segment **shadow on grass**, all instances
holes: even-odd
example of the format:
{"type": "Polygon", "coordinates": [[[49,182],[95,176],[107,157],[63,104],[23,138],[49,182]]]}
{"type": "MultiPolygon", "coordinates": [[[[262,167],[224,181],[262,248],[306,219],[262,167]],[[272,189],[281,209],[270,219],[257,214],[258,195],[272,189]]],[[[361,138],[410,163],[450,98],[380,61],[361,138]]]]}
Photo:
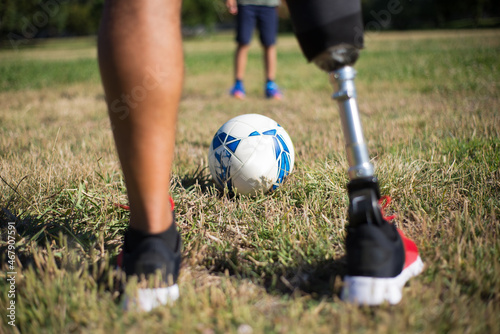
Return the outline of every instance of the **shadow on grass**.
{"type": "MultiPolygon", "coordinates": [[[[97,236],[89,231],[78,231],[75,227],[75,223],[70,219],[49,220],[49,221],[26,214],[20,214],[16,215],[7,208],[0,208],[0,229],[6,231],[9,224],[15,226],[15,235],[17,255],[22,266],[33,264],[33,257],[29,255],[29,252],[25,251],[29,244],[41,247],[59,242],[61,238],[66,237],[69,244],[79,244],[82,248],[87,249],[93,244],[97,242],[97,236]]],[[[6,239],[0,245],[0,252],[3,252],[7,246],[6,239]]]]}
{"type": "Polygon", "coordinates": [[[13,265],[8,256],[9,245],[13,245],[16,258],[14,266],[18,269],[26,270],[33,267],[39,276],[58,271],[64,272],[73,271],[79,272],[84,268],[88,275],[93,278],[96,283],[108,291],[118,291],[121,286],[115,268],[116,260],[113,255],[116,251],[117,246],[105,238],[103,233],[98,233],[94,230],[86,228],[79,215],[47,219],[47,217],[37,217],[23,213],[16,214],[4,206],[0,211],[0,230],[8,231],[10,225],[15,227],[14,239],[2,238],[0,242],[0,268],[6,268],[8,264],[13,265]]]}
{"type": "Polygon", "coordinates": [[[284,295],[307,295],[316,300],[331,299],[334,295],[340,295],[342,278],[346,273],[345,255],[336,259],[324,259],[307,263],[303,262],[295,266],[285,266],[279,263],[269,264],[258,263],[242,258],[237,254],[237,249],[230,253],[212,253],[212,256],[208,256],[205,265],[212,274],[227,273],[240,279],[250,279],[258,284],[262,285],[268,293],[284,295]]]}
{"type": "Polygon", "coordinates": [[[226,197],[231,199],[235,199],[239,198],[239,196],[227,188],[223,190],[216,186],[215,182],[213,180],[210,172],[208,167],[203,167],[200,165],[198,165],[197,169],[192,172],[189,172],[183,175],[178,178],[177,183],[179,186],[187,191],[193,191],[197,189],[197,187],[202,194],[211,194],[216,196],[219,198],[226,197]]]}
{"type": "MultiPolygon", "coordinates": [[[[34,267],[40,276],[46,275],[55,271],[79,271],[83,268],[99,287],[119,297],[123,287],[123,278],[116,269],[116,259],[111,248],[107,246],[103,236],[97,238],[96,234],[89,231],[78,232],[77,221],[69,219],[64,219],[48,222],[28,215],[22,216],[17,216],[4,207],[0,213],[0,229],[7,231],[9,222],[14,222],[16,229],[16,255],[22,268],[34,267]]],[[[333,296],[339,295],[341,287],[341,279],[345,274],[345,258],[314,260],[308,264],[304,259],[298,259],[295,266],[286,266],[278,262],[271,264],[258,262],[249,256],[242,256],[235,248],[232,252],[214,250],[206,253],[204,264],[211,274],[217,275],[226,273],[239,279],[249,279],[265,288],[268,293],[278,295],[307,295],[316,300],[331,300],[333,296]]],[[[0,258],[0,267],[4,268],[7,263],[7,253],[8,243],[3,239],[0,243],[0,253],[5,255],[0,258]]]]}
{"type": "Polygon", "coordinates": [[[210,174],[208,167],[204,167],[198,164],[197,168],[193,172],[189,172],[179,177],[177,181],[180,187],[184,188],[186,191],[190,191],[199,188],[202,193],[210,193],[214,191],[215,187],[210,174]]]}
{"type": "Polygon", "coordinates": [[[341,279],[344,274],[345,266],[343,257],[338,259],[334,259],[317,261],[312,264],[301,265],[296,267],[287,267],[283,269],[284,273],[279,270],[273,273],[271,277],[264,280],[264,286],[268,292],[272,293],[289,294],[306,294],[317,300],[332,298],[333,295],[339,295],[341,286],[340,285],[341,279]]]}

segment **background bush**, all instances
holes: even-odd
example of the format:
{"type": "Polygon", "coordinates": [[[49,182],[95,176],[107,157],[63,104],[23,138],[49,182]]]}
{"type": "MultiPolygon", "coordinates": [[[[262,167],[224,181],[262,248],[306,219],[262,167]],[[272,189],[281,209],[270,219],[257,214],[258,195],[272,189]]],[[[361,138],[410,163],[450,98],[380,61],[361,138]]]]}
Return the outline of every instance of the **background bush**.
{"type": "MultiPolygon", "coordinates": [[[[452,28],[491,27],[500,26],[500,2],[495,0],[362,0],[365,25],[366,30],[452,28]],[[390,8],[398,8],[397,12],[390,12],[390,8]]],[[[0,5],[0,39],[14,41],[24,39],[63,36],[74,36],[91,35],[97,32],[104,0],[1,0],[0,5]]],[[[202,27],[204,32],[213,30],[217,28],[230,27],[235,19],[227,13],[223,0],[183,0],[182,16],[184,24],[187,28],[202,27]]],[[[285,33],[293,30],[284,6],[280,11],[280,30],[285,33]]]]}

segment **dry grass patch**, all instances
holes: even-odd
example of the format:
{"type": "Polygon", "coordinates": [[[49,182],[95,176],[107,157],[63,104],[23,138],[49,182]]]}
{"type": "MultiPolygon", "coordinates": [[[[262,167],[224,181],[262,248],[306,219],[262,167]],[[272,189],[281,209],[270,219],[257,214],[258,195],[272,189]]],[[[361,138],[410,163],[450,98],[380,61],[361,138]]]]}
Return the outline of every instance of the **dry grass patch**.
{"type": "MultiPolygon", "coordinates": [[[[500,309],[500,223],[500,143],[498,30],[479,31],[388,33],[367,36],[367,47],[357,65],[359,102],[366,137],[383,192],[394,198],[388,213],[398,214],[397,224],[419,245],[427,269],[405,289],[403,302],[396,307],[360,308],[342,303],[338,297],[345,268],[343,256],[348,199],[344,189],[347,182],[343,137],[337,110],[327,76],[305,62],[292,36],[281,36],[278,82],[286,93],[282,102],[264,100],[261,51],[256,44],[250,52],[247,83],[248,97],[244,102],[231,99],[227,94],[231,81],[234,42],[229,34],[185,42],[187,78],[180,109],[177,142],[171,190],[176,203],[177,220],[184,239],[184,262],[179,282],[183,296],[174,307],[164,307],[147,314],[121,312],[114,264],[128,220],[128,212],[113,205],[126,202],[125,190],[113,144],[100,84],[95,81],[98,66],[89,58],[96,48],[86,40],[49,43],[19,51],[15,58],[11,51],[0,50],[1,86],[9,90],[0,93],[0,226],[3,230],[11,220],[17,227],[17,328],[13,329],[2,320],[0,332],[95,333],[147,331],[177,333],[374,333],[382,332],[481,333],[496,331],[500,309]],[[207,152],[214,133],[226,120],[243,113],[261,113],[278,121],[290,134],[297,152],[295,171],[277,192],[252,198],[223,196],[214,189],[207,168],[207,152]],[[28,79],[19,72],[20,67],[32,74],[28,79]],[[44,60],[35,57],[39,51],[44,60]]],[[[6,305],[5,257],[1,258],[0,309],[6,305]]],[[[4,252],[7,243],[2,238],[0,248],[4,252]]]]}

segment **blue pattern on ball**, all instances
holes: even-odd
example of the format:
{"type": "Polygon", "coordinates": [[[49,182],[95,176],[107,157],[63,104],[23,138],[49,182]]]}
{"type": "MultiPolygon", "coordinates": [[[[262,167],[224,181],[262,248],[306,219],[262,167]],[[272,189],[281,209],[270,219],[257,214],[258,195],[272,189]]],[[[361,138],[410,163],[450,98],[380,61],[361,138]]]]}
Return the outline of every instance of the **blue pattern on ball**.
{"type": "MultiPolygon", "coordinates": [[[[232,154],[236,152],[241,140],[229,135],[224,132],[219,132],[214,138],[212,142],[215,157],[219,164],[218,172],[216,176],[220,184],[225,184],[230,190],[232,187],[230,161],[232,154]],[[224,145],[224,149],[218,150],[220,152],[214,151],[217,149],[224,145]]],[[[278,163],[278,169],[275,181],[271,190],[275,190],[284,180],[290,173],[291,164],[290,151],[285,141],[282,136],[278,134],[276,129],[272,129],[264,132],[262,134],[257,131],[254,131],[247,136],[249,137],[263,135],[272,136],[276,160],[278,163]]],[[[281,127],[278,123],[277,127],[281,127]]]]}
{"type": "Polygon", "coordinates": [[[227,148],[234,153],[235,153],[236,150],[241,140],[236,140],[234,141],[226,144],[226,146],[227,148]]]}

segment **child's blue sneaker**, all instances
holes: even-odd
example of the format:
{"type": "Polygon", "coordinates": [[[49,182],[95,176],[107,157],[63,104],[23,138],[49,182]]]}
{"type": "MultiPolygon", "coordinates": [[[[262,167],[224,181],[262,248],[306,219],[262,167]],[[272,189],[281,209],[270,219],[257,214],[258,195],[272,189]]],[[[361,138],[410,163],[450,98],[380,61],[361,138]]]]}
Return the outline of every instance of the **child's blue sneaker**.
{"type": "Polygon", "coordinates": [[[241,80],[237,80],[234,85],[230,92],[230,95],[238,99],[244,99],[245,97],[245,90],[243,84],[241,80]]]}
{"type": "Polygon", "coordinates": [[[265,92],[266,98],[271,99],[281,100],[283,97],[283,95],[277,84],[274,81],[268,80],[266,84],[265,92]]]}

